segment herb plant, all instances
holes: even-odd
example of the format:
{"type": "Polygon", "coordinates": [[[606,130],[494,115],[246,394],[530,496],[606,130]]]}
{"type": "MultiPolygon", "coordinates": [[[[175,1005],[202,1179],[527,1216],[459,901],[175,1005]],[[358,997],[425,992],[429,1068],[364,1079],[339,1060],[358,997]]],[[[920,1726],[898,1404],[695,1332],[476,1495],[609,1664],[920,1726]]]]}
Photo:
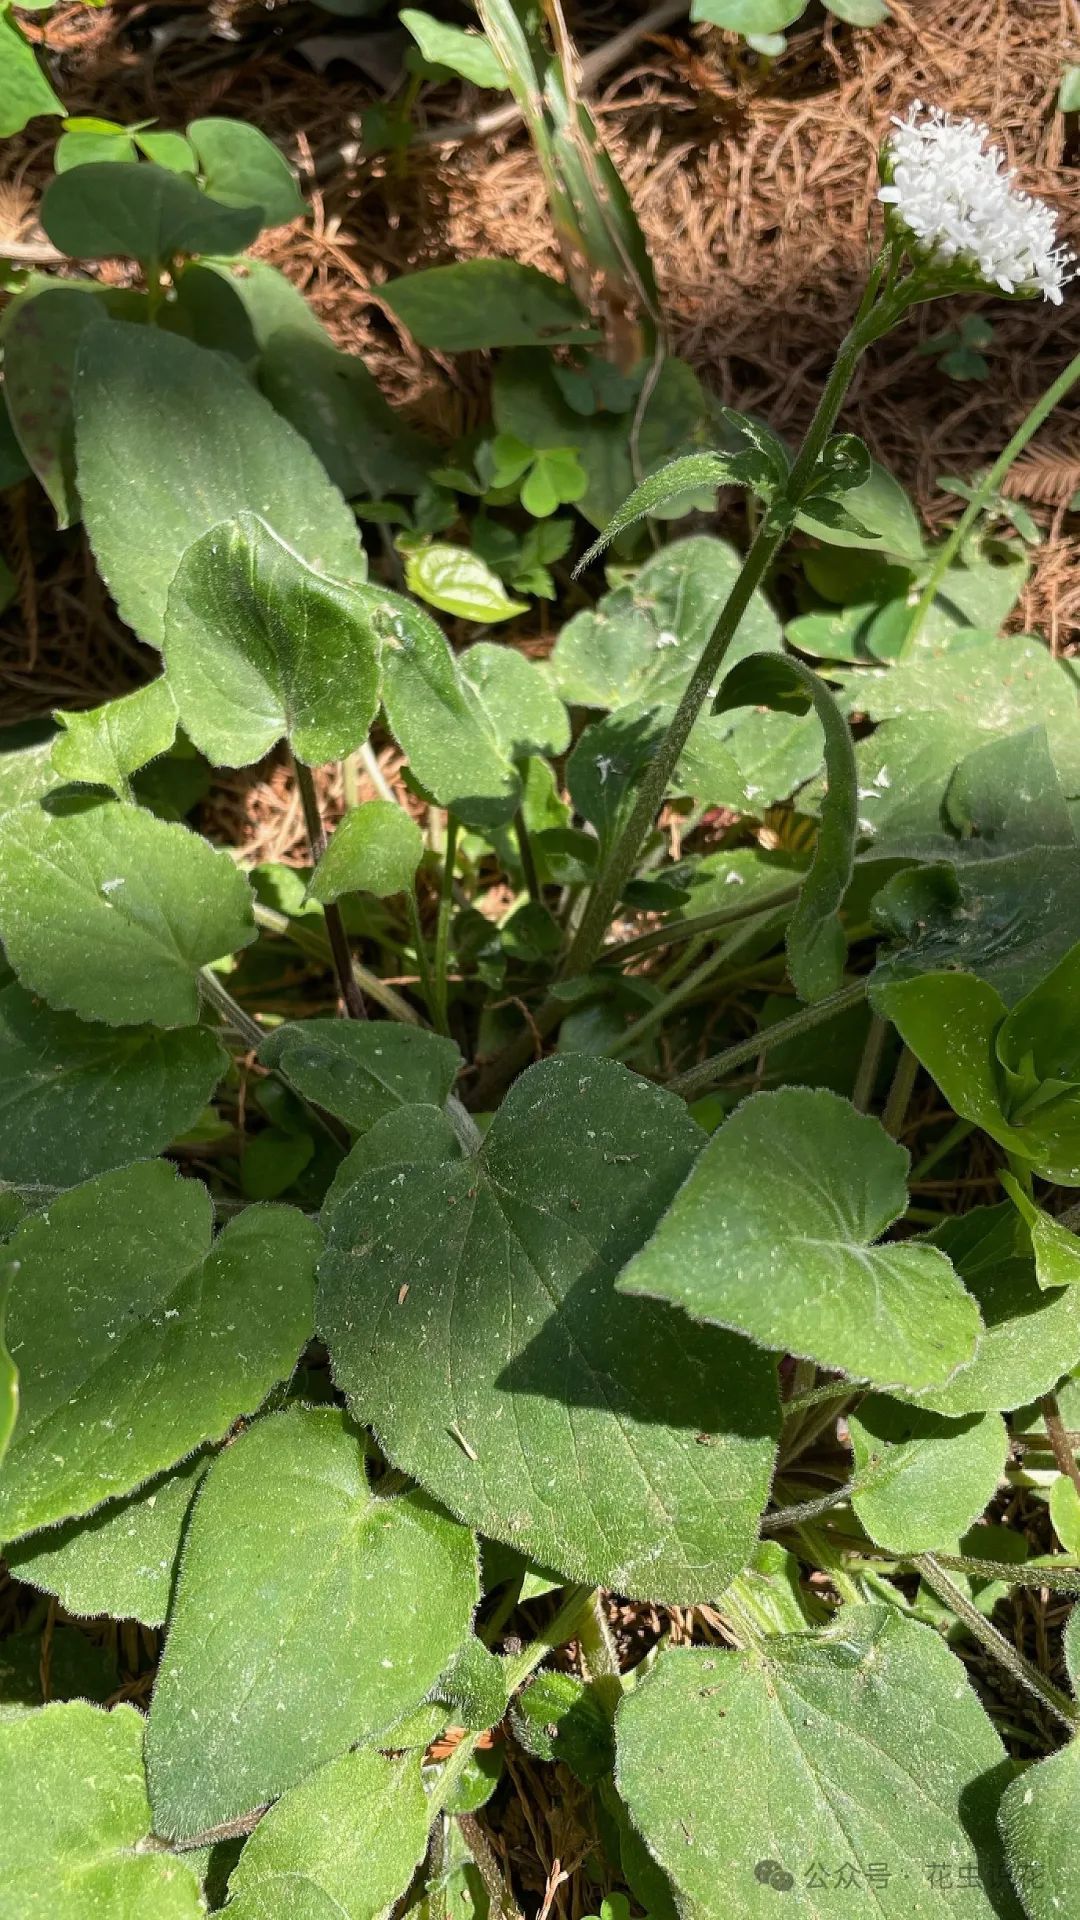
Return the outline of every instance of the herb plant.
{"type": "Polygon", "coordinates": [[[141,287],[26,276],[3,311],[4,399],[14,443],[66,529],[81,521],[116,609],[159,666],[143,687],[0,752],[0,1302],[0,1532],[13,1578],[79,1616],[142,1624],[157,1668],[148,1716],[85,1675],[47,1705],[13,1635],[0,1716],[4,1915],[121,1916],[512,1915],[519,1901],[476,1816],[518,1760],[561,1769],[589,1824],[588,1872],[602,1920],[729,1920],[773,1913],[1001,1916],[1073,1912],[1080,1789],[1075,1615],[1059,1671],[1015,1645],[991,1615],[1011,1588],[1080,1591],[1080,1246],[1054,1190],[1080,1185],[1077,681],[1038,637],[999,637],[1027,562],[987,516],[1008,465],[1075,379],[1073,361],[976,488],[949,540],[930,548],[903,491],[837,423],[859,357],[924,301],[967,292],[1061,299],[1072,268],[1047,211],[1022,197],[977,128],[916,108],[883,146],[884,229],[862,301],[801,448],[709,399],[664,344],[654,285],[623,202],[596,189],[594,133],[561,91],[567,69],[494,0],[473,49],[521,86],[569,267],[566,282],[502,260],[425,271],[385,287],[395,318],[439,352],[493,352],[491,419],[466,445],[439,447],[405,424],[280,275],[242,251],[296,196],[277,154],[209,119],[157,152],[143,129],[73,126],[41,214],[52,243],[81,263],[122,253],[140,264],[141,287]],[[190,770],[249,769],[273,753],[289,764],[310,840],[308,869],[254,868],[193,827],[190,770]],[[1000,1200],[955,1217],[926,1209],[926,1176],[978,1132],[1000,1175],[1000,1200]],[[695,1611],[710,1635],[619,1656],[605,1599],[695,1611]],[[701,528],[718,488],[742,490],[753,534],[745,554],[701,528]],[[560,628],[543,662],[490,632],[540,603],[560,628]],[[1062,1551],[1036,1553],[1000,1489],[1045,1502],[1062,1551]],[[940,1090],[919,1165],[901,1142],[921,1072],[940,1090]],[[342,815],[315,769],[345,763],[342,815]]]}

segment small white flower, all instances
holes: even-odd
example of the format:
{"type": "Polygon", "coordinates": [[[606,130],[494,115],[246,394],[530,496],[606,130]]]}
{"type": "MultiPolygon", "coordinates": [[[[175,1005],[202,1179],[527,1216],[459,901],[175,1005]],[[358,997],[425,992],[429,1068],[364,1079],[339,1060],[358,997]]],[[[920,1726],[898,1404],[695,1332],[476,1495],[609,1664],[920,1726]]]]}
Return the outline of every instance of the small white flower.
{"type": "Polygon", "coordinates": [[[1008,294],[1039,292],[1058,305],[1076,255],[1057,241],[1057,215],[1050,207],[1017,189],[1001,149],[987,145],[989,129],[969,119],[960,119],[915,101],[904,119],[897,118],[884,150],[886,180],[877,197],[889,205],[920,246],[945,263],[955,262],[1008,294]]]}

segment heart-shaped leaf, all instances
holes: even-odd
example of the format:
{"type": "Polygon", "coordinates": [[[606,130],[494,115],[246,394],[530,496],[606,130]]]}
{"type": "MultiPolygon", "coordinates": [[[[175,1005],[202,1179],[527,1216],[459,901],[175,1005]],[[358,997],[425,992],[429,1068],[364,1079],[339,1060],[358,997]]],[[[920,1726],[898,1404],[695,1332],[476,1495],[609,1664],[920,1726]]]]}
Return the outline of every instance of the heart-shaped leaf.
{"type": "Polygon", "coordinates": [[[111,800],[90,803],[78,810],[52,813],[40,804],[17,808],[0,820],[0,855],[5,879],[0,895],[0,932],[9,961],[24,985],[57,1008],[115,1026],[147,1021],[163,1027],[194,1024],[199,1013],[198,974],[200,967],[255,940],[250,887],[226,851],[217,851],[182,825],[163,822],[132,806],[111,800]]]}
{"type": "Polygon", "coordinates": [[[0,1179],[24,1186],[67,1187],[138,1158],[158,1153],[196,1121],[226,1069],[227,1058],[213,1035],[197,1026],[169,1032],[150,1026],[125,1028],[83,1022],[70,1013],[53,1011],[13,981],[0,990],[0,1179]]]}
{"type": "Polygon", "coordinates": [[[177,254],[230,254],[240,252],[254,240],[261,225],[258,208],[223,207],[184,176],[153,164],[123,165],[98,161],[55,175],[44,192],[40,212],[41,225],[54,246],[74,259],[132,258],[159,271],[177,254]]]}
{"type": "Polygon", "coordinates": [[[144,1162],[98,1178],[54,1199],[47,1212],[29,1217],[2,1252],[12,1280],[6,1319],[7,1338],[22,1380],[19,1416],[0,1480],[0,1539],[82,1513],[131,1490],[226,1430],[236,1416],[255,1411],[274,1384],[289,1374],[310,1332],[312,1269],[319,1238],[316,1227],[292,1208],[251,1207],[235,1218],[211,1247],[212,1208],[205,1187],[179,1179],[166,1162],[144,1162]]]}
{"type": "Polygon", "coordinates": [[[617,1717],[617,1785],[652,1853],[671,1877],[681,1912],[698,1920],[755,1920],[785,1907],[808,1920],[851,1920],[856,1913],[888,1920],[1017,1920],[1016,1904],[998,1892],[1004,1876],[993,1822],[1007,1765],[1004,1749],[957,1659],[933,1629],[906,1620],[893,1609],[848,1605],[826,1633],[774,1636],[752,1652],[691,1648],[666,1649],[652,1672],[621,1701],[617,1717]]]}
{"type": "MultiPolygon", "coordinates": [[[[608,592],[593,610],[577,614],[561,629],[549,669],[561,696],[569,703],[610,709],[646,703],[668,706],[678,702],[741,569],[742,557],[727,542],[699,534],[670,544],[646,562],[631,581],[608,592]]],[[[780,626],[763,594],[755,593],[725,659],[731,667],[748,653],[779,648],[780,626]]]]}
{"type": "Polygon", "coordinates": [[[162,642],[168,680],[183,726],[195,745],[216,765],[245,766],[260,760],[283,735],[301,760],[316,765],[347,756],[364,743],[378,704],[378,647],[364,601],[355,590],[312,569],[258,515],[244,514],[207,532],[186,549],[169,589],[162,642]]]}
{"type": "MultiPolygon", "coordinates": [[[[198,118],[187,125],[187,137],[197,158],[205,195],[229,208],[256,209],[265,228],[288,223],[309,211],[284,156],[259,128],[247,122],[220,117],[198,118]]],[[[224,253],[241,249],[238,245],[183,250],[224,253]]]]}
{"type": "Polygon", "coordinates": [[[618,1298],[611,1281],[687,1172],[702,1137],[676,1099],[611,1062],[559,1055],[532,1069],[515,1084],[475,1156],[461,1157],[444,1129],[441,1149],[414,1144],[408,1112],[381,1125],[378,1158],[341,1189],[327,1215],[328,1249],[321,1267],[319,1321],[338,1380],[361,1418],[372,1421],[390,1457],[471,1524],[574,1579],[606,1583],[623,1592],[685,1600],[720,1589],[748,1558],[771,1468],[775,1412],[770,1364],[741,1341],[684,1327],[662,1308],[618,1298]]]}
{"type": "Polygon", "coordinates": [[[620,1291],[676,1302],[695,1318],[734,1328],[771,1350],[788,1350],[877,1383],[918,1387],[941,1383],[974,1354],[980,1325],[978,1310],[942,1253],[923,1243],[873,1244],[906,1209],[908,1155],[876,1122],[830,1091],[789,1088],[750,1096],[712,1137],[653,1234],[619,1277],[620,1291]]]}
{"type": "Polygon", "coordinates": [[[124,619],[149,644],[160,647],[168,589],[186,548],[214,527],[247,511],[257,513],[311,568],[336,580],[361,581],[367,571],[353,516],[307,444],[254,389],[237,363],[159,328],[135,328],[116,322],[103,322],[86,330],[77,357],[75,384],[77,474],[85,521],[97,563],[124,619]],[[138,474],[138,487],[116,487],[116,474],[138,474]]]}
{"type": "Polygon", "coordinates": [[[105,1915],[153,1914],[155,1920],[200,1920],[206,1911],[197,1874],[188,1862],[148,1845],[153,1824],[143,1771],[144,1718],[134,1707],[122,1703],[109,1712],[81,1700],[72,1699],[6,1721],[0,1716],[0,1789],[6,1814],[0,1834],[0,1879],[11,1920],[49,1914],[68,1920],[102,1920],[105,1915]]]}
{"type": "Polygon", "coordinates": [[[192,1516],[164,1655],[154,1691],[148,1734],[148,1767],[157,1831],[182,1837],[225,1822],[288,1790],[349,1745],[371,1740],[419,1704],[467,1635],[479,1591],[475,1542],[468,1532],[416,1495],[377,1499],[368,1482],[363,1444],[337,1409],[296,1407],[258,1422],[218,1459],[206,1480],[192,1516]],[[311,1645],[321,1648],[318,1666],[311,1665],[311,1645]]]}

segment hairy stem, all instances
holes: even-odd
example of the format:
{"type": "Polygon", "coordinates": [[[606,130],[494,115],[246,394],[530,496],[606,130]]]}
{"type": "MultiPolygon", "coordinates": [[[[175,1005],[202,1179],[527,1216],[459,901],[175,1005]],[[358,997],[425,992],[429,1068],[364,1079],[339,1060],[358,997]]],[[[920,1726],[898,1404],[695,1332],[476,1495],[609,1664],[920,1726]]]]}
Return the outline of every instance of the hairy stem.
{"type": "Polygon", "coordinates": [[[1057,1718],[1072,1730],[1080,1723],[1080,1706],[1060,1690],[1014,1647],[970,1601],[949,1577],[935,1555],[928,1553],[912,1556],[912,1564],[939,1598],[967,1627],[988,1653],[1057,1718]]]}
{"type": "Polygon", "coordinates": [[[1040,1403],[1049,1442],[1058,1470],[1070,1479],[1076,1491],[1080,1495],[1080,1468],[1061,1415],[1057,1397],[1053,1392],[1043,1396],[1040,1403]]]}
{"type": "Polygon", "coordinates": [[[860,979],[825,999],[808,1006],[720,1052],[681,1074],[668,1083],[669,1089],[691,1100],[726,1077],[732,1070],[783,1042],[798,1037],[860,1002],[865,995],[866,981],[860,979]]]}
{"type": "MultiPolygon", "coordinates": [[[[349,1018],[366,1018],[366,1006],[354,976],[350,946],[339,906],[333,901],[322,906],[335,971],[342,999],[349,1018]]],[[[301,801],[313,864],[317,865],[326,847],[327,839],[310,768],[293,755],[293,769],[301,801]]]]}
{"type": "Polygon", "coordinates": [[[433,981],[434,1003],[432,1009],[433,1020],[439,1034],[449,1035],[447,974],[449,943],[450,919],[453,901],[453,876],[458,830],[458,823],[452,814],[448,814],[443,868],[437,916],[433,968],[433,981]]]}
{"type": "Polygon", "coordinates": [[[883,271],[878,265],[854,324],[843,342],[782,495],[765,514],[741,569],[662,741],[642,777],[638,799],[589,895],[588,904],[563,968],[566,977],[587,971],[601,950],[609,922],[666,791],[689,734],[712,691],[725,656],[753,596],[794,525],[802,499],[851,382],[860,354],[873,335],[867,324],[883,271]]]}

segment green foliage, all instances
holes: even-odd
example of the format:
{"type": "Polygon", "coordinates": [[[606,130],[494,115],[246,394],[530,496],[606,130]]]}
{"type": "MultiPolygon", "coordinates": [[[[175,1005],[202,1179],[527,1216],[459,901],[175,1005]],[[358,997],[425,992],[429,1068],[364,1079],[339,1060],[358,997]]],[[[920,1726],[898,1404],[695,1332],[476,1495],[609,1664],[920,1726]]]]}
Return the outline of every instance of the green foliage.
{"type": "Polygon", "coordinates": [[[143,1774],[143,1718],[126,1703],[109,1713],[84,1701],[69,1701],[0,1723],[0,1776],[6,1815],[0,1849],[0,1871],[12,1920],[50,1912],[72,1920],[98,1920],[99,1916],[153,1911],[156,1920],[198,1920],[205,1911],[198,1879],[191,1865],[172,1854],[144,1850],[153,1825],[143,1774]]]}
{"type": "Polygon", "coordinates": [[[471,1525],[576,1579],[600,1581],[622,1590],[686,1600],[713,1590],[742,1565],[752,1543],[752,1518],[771,1470],[774,1415],[769,1364],[743,1343],[717,1332],[689,1340],[665,1309],[618,1298],[611,1282],[691,1165],[702,1136],[677,1103],[615,1064],[564,1057],[547,1061],[517,1082],[476,1155],[463,1158],[448,1139],[439,1161],[384,1133],[379,1162],[343,1188],[329,1213],[317,1321],[354,1414],[373,1423],[391,1458],[471,1525]],[[684,1489],[677,1510],[659,1507],[652,1488],[676,1476],[684,1489]]]}
{"type": "Polygon", "coordinates": [[[148,1770],[157,1831],[184,1837],[223,1823],[297,1785],[351,1743],[370,1741],[419,1703],[464,1639],[478,1595],[475,1545],[469,1533],[415,1495],[379,1499],[368,1484],[362,1441],[336,1409],[293,1408],[259,1423],[220,1457],[203,1483],[185,1543],[167,1648],[153,1698],[148,1731],[148,1770]],[[312,1639],[323,1651],[316,1677],[309,1662],[312,1639]],[[243,1645],[245,1662],[238,1672],[230,1650],[243,1645]]]}
{"type": "Polygon", "coordinates": [[[288,1374],[310,1334],[312,1270],[319,1237],[316,1228],[293,1209],[249,1208],[211,1244],[211,1206],[203,1186],[178,1179],[167,1163],[150,1161],[107,1174],[66,1192],[22,1224],[3,1253],[11,1268],[5,1332],[20,1371],[19,1412],[0,1483],[0,1537],[12,1538],[127,1493],[209,1440],[222,1437],[233,1419],[256,1410],[271,1387],[288,1374]]]}
{"type": "Polygon", "coordinates": [[[907,1153],[885,1135],[879,1123],[829,1092],[787,1089],[748,1098],[710,1140],[656,1230],[619,1278],[620,1291],[676,1302],[695,1318],[735,1329],[766,1347],[792,1351],[881,1384],[921,1387],[941,1383],[974,1354],[980,1323],[977,1310],[939,1250],[911,1242],[873,1244],[906,1209],[907,1153]],[[770,1167],[769,1184],[755,1181],[755,1166],[770,1167]]]}
{"type": "Polygon", "coordinates": [[[205,533],[242,512],[257,512],[275,535],[316,571],[350,583],[364,579],[365,565],[353,518],[308,448],[226,359],[159,330],[103,323],[86,331],[78,357],[75,393],[79,484],[86,524],[97,562],[124,618],[147,643],[161,647],[168,590],[184,552],[205,533]],[[115,487],[116,472],[138,472],[141,484],[132,492],[115,487]]]}
{"type": "Polygon", "coordinates": [[[162,641],[169,687],[186,733],[214,765],[243,766],[259,760],[283,735],[299,759],[315,765],[348,755],[365,741],[378,704],[378,646],[364,601],[351,589],[307,565],[260,516],[246,514],[207,533],[187,547],[169,588],[162,641]]]}
{"type": "MultiPolygon", "coordinates": [[[[835,423],[850,341],[807,442],[790,450],[765,420],[718,405],[664,343],[658,287],[632,207],[579,92],[561,20],[527,0],[477,0],[479,31],[407,8],[403,90],[382,112],[396,170],[410,169],[408,113],[419,88],[452,74],[509,92],[535,150],[564,278],[501,258],[425,268],[378,289],[394,322],[435,355],[467,353],[468,429],[452,444],[333,343],[298,288],[243,247],[304,208],[285,158],[254,128],[216,116],[179,128],[66,121],[42,215],[50,238],[106,277],[8,275],[0,486],[23,489],[34,541],[0,570],[0,600],[29,604],[28,558],[89,547],[123,624],[127,693],[0,734],[0,1529],[8,1575],[0,1650],[0,1904],[18,1920],[233,1914],[240,1920],[470,1916],[537,1903],[516,1839],[489,1858],[483,1832],[539,1774],[590,1841],[565,1899],[608,1920],[728,1920],[779,1912],[892,1917],[1065,1912],[1073,1869],[1075,1707],[1055,1672],[1055,1625],[1014,1647],[998,1604],[1022,1581],[1072,1590],[1080,1511],[1055,1422],[1080,1428],[1080,1238],[1046,1182],[1080,1185],[1080,739],[1074,666],[1036,635],[1007,634],[1040,525],[997,489],[962,544],[934,547],[897,480],[835,423]],[[273,865],[227,841],[250,782],[271,777],[298,828],[273,865]]],[[[779,54],[803,0],[699,0],[695,14],[779,54]]],[[[0,1],[0,112],[60,110],[0,1]]],[[[969,374],[990,322],[959,312],[955,339],[929,335],[945,376],[969,374]]],[[[827,0],[850,28],[883,18],[880,0],[827,0]]],[[[881,299],[914,292],[898,260],[881,299]]],[[[971,500],[979,474],[941,480],[971,500]]]]}
{"type": "Polygon", "coordinates": [[[651,1851],[670,1874],[682,1907],[702,1920],[754,1920],[775,1910],[777,1892],[791,1893],[794,1912],[849,1917],[853,1893],[866,1910],[896,1920],[1011,1913],[1016,1904],[1001,1908],[984,1857],[993,1846],[995,1809],[1007,1767],[1004,1749],[958,1661],[931,1629],[906,1621],[889,1608],[850,1606],[824,1634],[779,1636],[750,1652],[681,1648],[663,1652],[654,1672],[622,1701],[616,1721],[618,1785],[651,1851]],[[854,1866],[859,1879],[834,1877],[844,1862],[854,1866]],[[866,1734],[866,1702],[873,1698],[873,1738],[866,1734]],[[950,1868],[931,1881],[927,1870],[937,1862],[950,1868]]]}
{"type": "Polygon", "coordinates": [[[30,120],[40,115],[63,115],[64,108],[45,75],[35,52],[25,39],[12,15],[10,0],[5,0],[0,9],[0,138],[6,138],[21,132],[30,120]]]}

